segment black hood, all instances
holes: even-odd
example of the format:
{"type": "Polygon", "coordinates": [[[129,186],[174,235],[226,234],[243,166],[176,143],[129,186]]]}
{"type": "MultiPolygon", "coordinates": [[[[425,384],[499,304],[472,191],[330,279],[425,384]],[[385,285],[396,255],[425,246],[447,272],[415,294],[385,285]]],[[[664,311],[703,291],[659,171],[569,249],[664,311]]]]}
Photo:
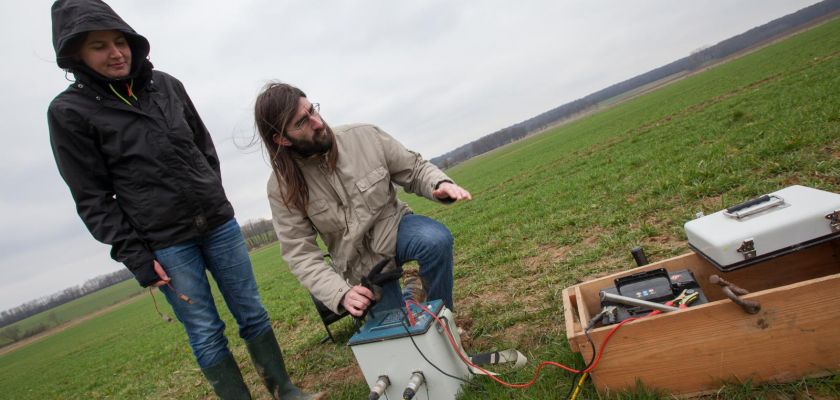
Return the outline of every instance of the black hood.
{"type": "Polygon", "coordinates": [[[137,33],[124,21],[104,2],[96,0],[57,0],[52,7],[52,39],[58,66],[64,69],[74,70],[79,67],[78,62],[74,60],[74,54],[66,54],[78,40],[83,40],[86,32],[100,30],[116,30],[122,32],[128,42],[132,52],[132,71],[136,71],[149,54],[150,46],[148,40],[137,33]]]}

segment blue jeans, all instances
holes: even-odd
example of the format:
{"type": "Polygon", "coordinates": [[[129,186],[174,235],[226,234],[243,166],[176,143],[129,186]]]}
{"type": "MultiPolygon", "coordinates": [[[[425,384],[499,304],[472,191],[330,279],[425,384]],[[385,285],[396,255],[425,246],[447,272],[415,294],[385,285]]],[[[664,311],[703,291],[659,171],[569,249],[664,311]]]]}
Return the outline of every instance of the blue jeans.
{"type": "Polygon", "coordinates": [[[183,325],[196,361],[201,368],[211,367],[229,354],[228,341],[224,334],[225,324],[220,318],[211,291],[207,271],[212,275],[230,311],[238,324],[240,337],[246,340],[259,336],[271,329],[269,318],[261,302],[246,245],[236,219],[232,219],[200,237],[166,248],[154,251],[156,258],[171,279],[171,284],[176,291],[187,296],[192,300],[192,305],[184,301],[167,286],[160,287],[174,312],[183,325]]]}
{"type": "MultiPolygon", "coordinates": [[[[401,218],[398,230],[396,248],[396,261],[399,266],[413,260],[418,262],[420,276],[426,288],[428,300],[440,299],[448,309],[453,310],[453,247],[454,239],[446,226],[428,217],[415,214],[407,214],[401,218]]],[[[399,281],[393,281],[383,286],[382,297],[371,310],[372,315],[382,311],[404,306],[404,301],[411,298],[410,292],[401,293],[399,281]]]]}

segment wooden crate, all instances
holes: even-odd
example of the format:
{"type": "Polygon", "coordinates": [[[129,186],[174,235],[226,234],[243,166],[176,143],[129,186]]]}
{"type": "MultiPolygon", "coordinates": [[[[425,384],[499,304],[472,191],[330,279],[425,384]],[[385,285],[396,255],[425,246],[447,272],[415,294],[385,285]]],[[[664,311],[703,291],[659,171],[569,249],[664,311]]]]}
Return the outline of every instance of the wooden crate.
{"type": "MultiPolygon", "coordinates": [[[[610,339],[598,366],[591,373],[593,383],[600,392],[633,388],[637,379],[649,387],[663,389],[672,394],[692,396],[720,389],[724,381],[781,382],[794,381],[802,377],[826,375],[840,372],[840,239],[826,243],[742,269],[722,273],[696,254],[691,253],[569,287],[563,291],[566,333],[571,347],[588,361],[593,351],[583,333],[586,323],[600,311],[599,290],[612,285],[615,278],[657,268],[673,271],[688,269],[693,271],[710,303],[630,322],[620,327],[610,339]],[[762,310],[751,316],[724,296],[719,287],[707,283],[713,273],[752,292],[742,298],[760,301],[762,310]]],[[[598,349],[612,326],[591,329],[590,335],[598,349]]]]}

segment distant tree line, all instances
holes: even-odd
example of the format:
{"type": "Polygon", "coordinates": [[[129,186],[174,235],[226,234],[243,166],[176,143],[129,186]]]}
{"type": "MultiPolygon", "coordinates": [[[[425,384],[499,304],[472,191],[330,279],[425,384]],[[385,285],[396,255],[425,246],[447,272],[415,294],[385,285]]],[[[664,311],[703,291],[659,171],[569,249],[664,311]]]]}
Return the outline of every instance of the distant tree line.
{"type": "Polygon", "coordinates": [[[60,322],[54,312],[50,312],[47,323],[42,323],[29,328],[30,329],[22,329],[19,325],[14,325],[3,328],[0,328],[0,339],[5,339],[5,342],[0,347],[8,345],[18,341],[38,334],[52,327],[57,326],[60,322]]]}
{"type": "Polygon", "coordinates": [[[129,279],[133,278],[133,274],[127,269],[121,269],[112,273],[101,275],[89,280],[82,284],[67,288],[59,292],[33,300],[24,303],[16,307],[0,312],[0,328],[6,326],[63,304],[86,295],[129,279]]]}
{"type": "Polygon", "coordinates": [[[486,152],[580,115],[607,101],[656,82],[693,72],[732,55],[776,39],[787,33],[838,13],[840,9],[840,0],[826,0],[782,17],[706,48],[698,50],[688,56],[630,79],[618,83],[584,97],[562,105],[532,118],[492,133],[438,157],[431,159],[431,162],[444,169],[486,152]]]}
{"type": "Polygon", "coordinates": [[[277,241],[276,234],[274,230],[272,221],[267,219],[261,219],[257,220],[250,220],[240,227],[249,251],[256,249],[277,241]]]}

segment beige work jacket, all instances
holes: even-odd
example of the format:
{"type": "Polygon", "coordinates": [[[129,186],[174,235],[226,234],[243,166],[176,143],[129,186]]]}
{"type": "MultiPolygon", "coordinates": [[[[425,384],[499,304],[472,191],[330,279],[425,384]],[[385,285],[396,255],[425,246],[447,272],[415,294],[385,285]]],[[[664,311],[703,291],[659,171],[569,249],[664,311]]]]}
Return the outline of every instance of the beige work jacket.
{"type": "Polygon", "coordinates": [[[377,126],[359,124],[334,128],[338,150],[337,170],[331,172],[326,168],[323,155],[298,160],[309,189],[308,215],[285,206],[282,199],[282,188],[272,171],[267,187],[274,227],[280,242],[282,254],[291,271],[314,296],[335,312],[339,312],[341,299],[351,286],[358,284],[377,262],[384,258],[393,258],[396,251],[396,236],[401,217],[412,210],[397,198],[396,183],[407,191],[438,202],[432,195],[435,186],[442,181],[452,181],[445,174],[418,154],[407,149],[377,126]],[[315,240],[319,235],[327,247],[332,258],[332,266],[324,260],[323,253],[315,240]]]}

